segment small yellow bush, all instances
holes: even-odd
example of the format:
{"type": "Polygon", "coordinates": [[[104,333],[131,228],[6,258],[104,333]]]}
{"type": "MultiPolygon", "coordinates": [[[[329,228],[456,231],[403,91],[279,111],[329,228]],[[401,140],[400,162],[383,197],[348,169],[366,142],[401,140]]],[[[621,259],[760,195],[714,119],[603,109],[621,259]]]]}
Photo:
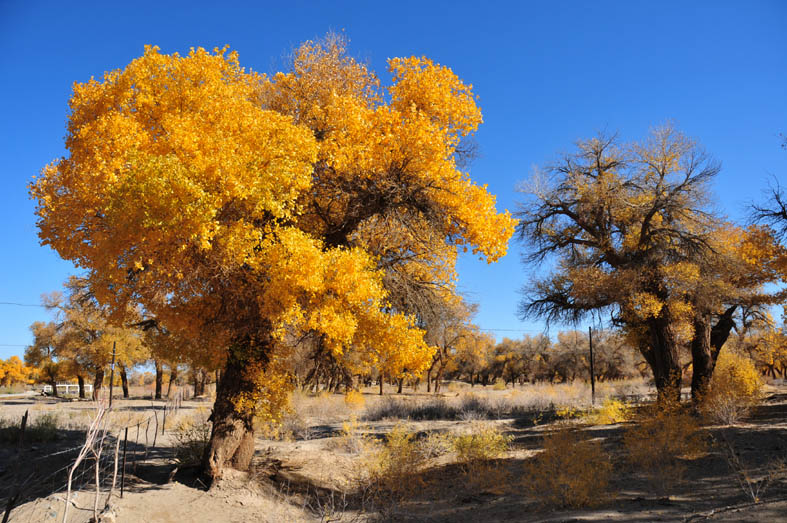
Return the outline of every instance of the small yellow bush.
{"type": "Polygon", "coordinates": [[[536,456],[526,467],[525,489],[534,497],[547,506],[566,507],[579,507],[590,506],[603,502],[607,496],[609,480],[612,472],[610,457],[603,450],[599,441],[583,439],[579,431],[572,430],[569,425],[561,425],[558,429],[544,437],[544,451],[536,456]]]}
{"type": "Polygon", "coordinates": [[[415,435],[407,430],[403,425],[397,425],[386,437],[385,443],[366,457],[363,478],[365,489],[375,497],[402,499],[410,496],[423,485],[418,473],[427,461],[415,439],[415,435]]]}
{"type": "Polygon", "coordinates": [[[651,480],[655,486],[663,491],[680,482],[685,471],[684,459],[696,459],[707,451],[707,443],[705,435],[700,429],[697,420],[688,413],[678,408],[660,408],[654,407],[644,413],[643,417],[624,434],[624,446],[626,450],[629,464],[637,470],[644,472],[651,480]]]}
{"type": "Polygon", "coordinates": [[[607,398],[600,408],[594,410],[587,417],[588,421],[594,424],[601,424],[606,425],[619,423],[627,421],[631,418],[631,408],[624,402],[611,398],[607,398]]]}
{"type": "Polygon", "coordinates": [[[466,465],[478,462],[492,460],[500,457],[509,450],[512,439],[512,437],[504,434],[494,426],[490,425],[479,424],[474,426],[470,432],[456,436],[453,441],[453,447],[457,455],[458,462],[466,465]]]}
{"type": "Polygon", "coordinates": [[[352,415],[348,421],[343,422],[342,427],[342,433],[339,439],[338,444],[339,448],[353,454],[361,454],[368,450],[373,446],[373,442],[366,436],[362,433],[361,426],[356,416],[352,415]]]}
{"type": "Polygon", "coordinates": [[[555,411],[557,417],[565,420],[572,419],[580,417],[582,413],[581,410],[574,406],[567,405],[563,406],[558,406],[555,411]]]}
{"type": "Polygon", "coordinates": [[[747,414],[750,408],[757,404],[762,398],[763,381],[753,362],[748,358],[730,351],[723,349],[719,355],[713,375],[707,392],[704,397],[700,399],[700,410],[705,417],[713,422],[729,424],[737,421],[747,414]]]}
{"type": "Polygon", "coordinates": [[[468,433],[454,436],[451,445],[457,456],[457,462],[461,465],[465,475],[466,487],[473,492],[487,492],[501,495],[505,493],[510,484],[508,470],[496,460],[509,450],[513,437],[504,434],[496,427],[490,424],[478,423],[473,425],[468,433]]]}
{"type": "Polygon", "coordinates": [[[351,390],[345,395],[344,400],[345,404],[351,409],[355,410],[363,408],[365,405],[365,399],[362,393],[356,390],[351,390]]]}

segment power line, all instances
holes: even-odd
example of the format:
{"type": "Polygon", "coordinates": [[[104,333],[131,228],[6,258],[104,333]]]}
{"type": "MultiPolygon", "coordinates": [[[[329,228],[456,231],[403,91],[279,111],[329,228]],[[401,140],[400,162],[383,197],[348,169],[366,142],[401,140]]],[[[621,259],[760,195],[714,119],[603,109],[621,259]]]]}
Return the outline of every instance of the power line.
{"type": "Polygon", "coordinates": [[[525,333],[542,332],[538,329],[516,329],[496,328],[479,328],[479,330],[486,331],[509,332],[527,332],[525,333]]]}
{"type": "Polygon", "coordinates": [[[38,304],[30,304],[14,302],[8,302],[0,301],[0,305],[8,305],[24,307],[37,307],[46,308],[45,306],[38,304]]]}

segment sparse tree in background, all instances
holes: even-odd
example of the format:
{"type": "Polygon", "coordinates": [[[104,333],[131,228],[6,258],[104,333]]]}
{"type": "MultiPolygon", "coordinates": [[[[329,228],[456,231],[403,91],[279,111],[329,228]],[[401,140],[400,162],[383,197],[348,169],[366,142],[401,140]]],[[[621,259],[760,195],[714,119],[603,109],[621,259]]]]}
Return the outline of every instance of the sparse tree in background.
{"type": "Polygon", "coordinates": [[[57,381],[66,377],[66,365],[59,361],[57,353],[63,342],[62,338],[58,333],[57,325],[53,322],[34,322],[30,327],[34,339],[33,344],[26,348],[24,358],[26,364],[37,370],[38,380],[51,386],[54,396],[58,396],[57,381]]]}
{"type": "Polygon", "coordinates": [[[278,419],[292,383],[286,358],[292,347],[281,341],[299,333],[316,333],[334,357],[353,371],[385,366],[385,371],[422,373],[433,355],[409,311],[396,309],[385,288],[386,262],[368,246],[385,239],[390,226],[413,229],[411,256],[427,256],[416,245],[444,245],[435,260],[420,265],[436,271],[455,259],[457,246],[468,246],[491,262],[504,255],[515,222],[508,214],[495,211],[494,198],[455,167],[459,144],[482,121],[471,90],[446,68],[418,58],[390,60],[394,80],[384,97],[373,74],[345,55],[343,44],[333,40],[325,44],[307,43],[296,53],[291,72],[267,78],[243,71],[234,52],[194,50],[186,56],[164,55],[152,47],[123,70],[107,73],[102,80],[74,85],[66,142],[69,155],[47,167],[30,189],[36,201],[41,241],[86,270],[97,301],[122,317],[137,303],[174,333],[191,340],[209,334],[224,364],[213,413],[213,430],[203,469],[210,478],[219,478],[227,466],[246,469],[254,452],[253,418],[278,419]],[[429,231],[431,239],[421,242],[420,231],[429,231]]]}
{"type": "MultiPolygon", "coordinates": [[[[93,399],[97,398],[103,385],[105,376],[113,358],[113,350],[124,397],[128,398],[129,391],[128,387],[127,370],[148,359],[148,351],[141,338],[141,334],[136,328],[112,322],[109,309],[99,304],[92,293],[87,280],[83,278],[71,277],[65,285],[66,294],[55,293],[44,298],[45,306],[51,311],[55,312],[57,327],[62,339],[58,354],[59,360],[70,369],[70,373],[77,377],[80,387],[80,397],[84,397],[84,378],[87,373],[93,375],[93,399]]],[[[135,311],[127,311],[123,318],[133,322],[136,317],[135,311]]]]}
{"type": "Polygon", "coordinates": [[[0,386],[8,387],[18,383],[27,384],[34,382],[35,370],[33,367],[24,364],[18,356],[12,356],[6,360],[0,360],[0,386]]]}
{"type": "Polygon", "coordinates": [[[700,392],[712,372],[718,351],[734,325],[731,317],[739,303],[772,300],[774,296],[755,298],[772,273],[758,269],[758,262],[768,261],[774,244],[758,230],[738,231],[737,240],[729,234],[734,228],[721,222],[710,210],[707,185],[720,169],[695,143],[669,126],[656,129],[643,143],[620,145],[615,138],[601,137],[579,143],[577,152],[566,156],[531,182],[532,199],[522,204],[518,237],[532,247],[528,260],[535,263],[554,258],[558,264],[552,274],[534,278],[519,309],[522,316],[536,316],[551,321],[573,322],[591,315],[611,314],[614,322],[625,329],[629,342],[638,348],[652,370],[660,400],[678,401],[682,373],[680,347],[692,347],[695,392],[700,392]]]}
{"type": "Polygon", "coordinates": [[[768,201],[764,204],[756,204],[752,206],[752,218],[757,222],[766,224],[772,227],[776,235],[781,239],[787,238],[787,199],[782,188],[777,181],[770,189],[768,201]]]}

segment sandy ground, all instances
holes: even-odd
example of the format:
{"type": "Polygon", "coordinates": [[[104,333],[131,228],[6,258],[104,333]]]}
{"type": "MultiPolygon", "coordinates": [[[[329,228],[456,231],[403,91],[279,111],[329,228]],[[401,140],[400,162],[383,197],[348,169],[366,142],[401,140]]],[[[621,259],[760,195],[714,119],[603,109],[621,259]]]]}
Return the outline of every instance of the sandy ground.
{"type": "MultiPolygon", "coordinates": [[[[417,483],[407,497],[394,504],[379,507],[352,494],[354,471],[358,466],[356,454],[346,448],[341,437],[341,419],[308,418],[310,438],[287,441],[258,440],[255,467],[250,474],[235,473],[208,491],[188,469],[174,470],[169,434],[157,442],[161,450],[139,466],[136,475],[128,475],[128,488],[122,499],[115,496],[103,521],[141,522],[226,521],[419,521],[442,522],[515,521],[551,522],[586,521],[646,522],[655,521],[742,521],[787,522],[787,476],[772,482],[758,504],[749,503],[720,448],[687,463],[685,480],[667,491],[656,491],[642,473],[623,466],[621,440],[627,424],[583,427],[590,437],[600,438],[616,464],[613,498],[593,509],[571,510],[547,510],[523,494],[524,465],[540,448],[542,435],[549,425],[534,425],[514,418],[491,422],[513,437],[513,450],[495,464],[500,484],[492,485],[463,473],[449,458],[439,458],[414,479],[417,483]]],[[[718,436],[722,431],[733,444],[750,473],[756,476],[777,461],[787,459],[787,390],[776,390],[745,422],[729,427],[710,427],[710,432],[718,436]]],[[[65,494],[44,488],[34,496],[39,496],[12,511],[11,522],[61,521],[65,494]]],[[[0,417],[18,417],[27,408],[39,412],[90,409],[90,402],[61,403],[35,398],[2,400],[0,417]]],[[[92,516],[93,495],[81,491],[70,508],[68,522],[87,522],[92,516]]],[[[408,423],[409,431],[458,431],[473,421],[425,421],[408,423]]],[[[362,430],[373,437],[389,431],[397,422],[385,421],[366,424],[362,430]]],[[[32,453],[50,452],[74,442],[76,433],[48,445],[38,445],[32,453]]],[[[131,412],[150,408],[150,400],[132,400],[121,405],[131,412]]],[[[203,402],[185,402],[183,412],[206,408],[203,402]]],[[[0,463],[8,463],[14,449],[0,448],[0,463]]],[[[0,485],[14,475],[0,464],[0,485]]]]}

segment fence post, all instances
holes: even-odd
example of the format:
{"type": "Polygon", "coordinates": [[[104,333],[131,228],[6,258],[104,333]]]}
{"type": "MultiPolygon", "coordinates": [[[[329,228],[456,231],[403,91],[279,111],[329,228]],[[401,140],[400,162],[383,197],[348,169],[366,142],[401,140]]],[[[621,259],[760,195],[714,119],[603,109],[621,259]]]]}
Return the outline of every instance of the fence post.
{"type": "Polygon", "coordinates": [[[126,427],[125,430],[123,450],[122,464],[121,475],[121,482],[120,497],[123,498],[124,488],[125,473],[126,457],[127,446],[128,436],[128,427],[126,427]]]}

